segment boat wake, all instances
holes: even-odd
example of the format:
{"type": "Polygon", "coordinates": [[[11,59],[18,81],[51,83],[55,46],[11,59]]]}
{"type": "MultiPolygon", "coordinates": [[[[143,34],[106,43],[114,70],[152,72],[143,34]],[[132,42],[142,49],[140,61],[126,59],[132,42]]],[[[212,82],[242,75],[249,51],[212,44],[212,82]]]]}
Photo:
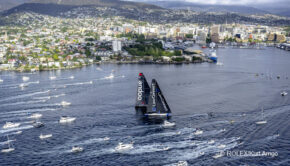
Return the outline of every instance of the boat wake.
{"type": "Polygon", "coordinates": [[[32,101],[25,101],[12,103],[2,104],[0,104],[0,108],[3,107],[9,106],[24,105],[30,104],[43,103],[47,101],[45,100],[34,100],[32,101]]]}
{"type": "Polygon", "coordinates": [[[13,132],[21,130],[21,131],[24,130],[33,128],[33,126],[31,125],[25,125],[27,126],[23,126],[15,128],[8,129],[4,130],[5,129],[1,130],[0,129],[0,134],[5,134],[6,133],[13,132]]]}
{"type": "Polygon", "coordinates": [[[26,94],[15,96],[8,97],[4,99],[0,100],[0,102],[5,102],[6,101],[18,99],[22,98],[29,97],[42,94],[48,93],[51,91],[49,90],[45,91],[40,91],[26,94]]]}
{"type": "Polygon", "coordinates": [[[12,114],[21,115],[25,115],[22,113],[26,113],[27,116],[27,113],[43,112],[48,111],[54,111],[58,109],[48,108],[42,108],[40,109],[29,109],[16,111],[12,111],[1,113],[0,112],[0,117],[2,117],[6,115],[12,116],[10,115],[12,114]]]}
{"type": "Polygon", "coordinates": [[[73,86],[84,85],[93,84],[93,81],[88,81],[90,82],[85,82],[75,83],[69,84],[65,84],[65,86],[73,86]]]}
{"type": "Polygon", "coordinates": [[[62,96],[66,96],[65,95],[63,92],[62,94],[49,96],[38,97],[34,97],[33,99],[42,100],[48,100],[52,98],[57,98],[62,96]]]}
{"type": "Polygon", "coordinates": [[[108,75],[110,76],[106,76],[102,78],[95,79],[93,79],[97,81],[104,80],[112,80],[118,78],[125,78],[125,75],[117,75],[117,76],[113,74],[108,75]]]}

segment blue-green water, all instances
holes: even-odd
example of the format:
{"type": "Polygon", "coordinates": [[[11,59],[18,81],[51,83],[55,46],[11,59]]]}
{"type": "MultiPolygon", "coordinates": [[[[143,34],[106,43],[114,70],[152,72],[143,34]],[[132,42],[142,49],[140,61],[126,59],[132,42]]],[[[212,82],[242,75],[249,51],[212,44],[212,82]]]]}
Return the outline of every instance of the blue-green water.
{"type": "Polygon", "coordinates": [[[56,71],[48,71],[33,73],[1,72],[0,77],[4,82],[0,84],[0,149],[7,148],[6,134],[12,141],[15,151],[6,154],[0,153],[0,165],[168,165],[183,161],[187,161],[189,165],[289,165],[290,140],[289,127],[290,103],[289,96],[281,97],[280,92],[290,90],[290,60],[290,52],[272,48],[261,50],[231,49],[217,49],[218,61],[224,65],[209,64],[159,65],[92,65],[79,69],[56,71]],[[136,118],[134,108],[137,84],[137,76],[139,72],[143,72],[149,82],[153,77],[157,80],[173,113],[171,121],[176,123],[176,127],[170,128],[164,128],[158,124],[147,124],[136,118]],[[212,157],[219,152],[225,151],[255,151],[278,152],[278,157],[244,157],[224,156],[216,159],[212,157]],[[26,118],[32,113],[40,113],[44,116],[39,120],[46,125],[42,128],[32,128],[31,119],[26,118]],[[134,142],[134,148],[130,150],[121,152],[114,149],[121,142],[127,143],[134,142]],[[59,124],[59,120],[62,115],[77,117],[75,122],[68,124],[59,124]],[[7,121],[22,123],[18,128],[10,129],[1,128],[7,121]],[[261,120],[261,107],[264,107],[265,119],[269,122],[264,125],[256,125],[255,122],[261,120]],[[83,146],[84,151],[76,154],[70,153],[72,146],[83,146]],[[38,139],[40,134],[53,134],[51,138],[44,140],[38,139]],[[63,101],[71,102],[70,106],[63,107],[59,104],[63,101]],[[196,128],[203,130],[202,135],[194,135],[196,128]],[[30,77],[29,81],[23,82],[22,76],[30,77]],[[18,87],[22,82],[29,86],[22,88],[18,87]],[[108,78],[113,69],[114,78],[108,78]],[[50,76],[55,76],[56,80],[51,80],[50,76]],[[103,140],[107,136],[111,140],[103,140]],[[207,143],[212,139],[215,143],[207,143]],[[23,131],[17,135],[16,131],[23,131]],[[74,79],[69,78],[74,75],[74,79]],[[278,74],[281,78],[277,79],[278,74]]]}

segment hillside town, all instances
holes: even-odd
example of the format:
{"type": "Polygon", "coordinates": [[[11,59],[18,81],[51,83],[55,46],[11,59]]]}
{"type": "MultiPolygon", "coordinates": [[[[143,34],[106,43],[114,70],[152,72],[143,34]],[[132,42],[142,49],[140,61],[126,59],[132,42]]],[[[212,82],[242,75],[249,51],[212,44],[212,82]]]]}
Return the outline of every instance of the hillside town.
{"type": "Polygon", "coordinates": [[[141,21],[131,20],[120,17],[105,17],[93,18],[87,17],[74,19],[37,15],[30,13],[26,13],[17,21],[24,26],[4,26],[0,27],[0,70],[34,71],[39,70],[66,69],[74,68],[95,63],[185,63],[210,62],[206,54],[202,49],[208,47],[210,43],[215,43],[215,47],[229,47],[259,49],[268,46],[275,46],[281,43],[290,43],[289,32],[283,27],[277,27],[261,25],[253,25],[232,23],[203,25],[197,24],[183,23],[157,24],[141,21]],[[197,44],[200,49],[193,49],[197,44]]]}

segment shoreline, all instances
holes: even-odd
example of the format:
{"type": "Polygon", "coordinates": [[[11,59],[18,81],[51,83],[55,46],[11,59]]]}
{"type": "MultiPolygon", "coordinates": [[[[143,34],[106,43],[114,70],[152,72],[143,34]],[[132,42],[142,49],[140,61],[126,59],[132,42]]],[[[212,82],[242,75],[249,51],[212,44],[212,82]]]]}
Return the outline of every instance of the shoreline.
{"type": "Polygon", "coordinates": [[[54,68],[47,68],[40,70],[36,68],[32,68],[35,70],[22,70],[17,68],[11,69],[0,69],[0,72],[7,71],[11,71],[23,73],[28,72],[36,72],[47,71],[62,70],[66,70],[82,68],[83,67],[92,65],[113,64],[121,65],[124,64],[138,64],[142,65],[146,64],[161,65],[174,65],[191,64],[199,64],[207,62],[208,63],[214,63],[209,60],[205,61],[191,62],[146,62],[128,61],[112,61],[96,62],[88,64],[85,64],[81,66],[66,67],[54,68]]]}

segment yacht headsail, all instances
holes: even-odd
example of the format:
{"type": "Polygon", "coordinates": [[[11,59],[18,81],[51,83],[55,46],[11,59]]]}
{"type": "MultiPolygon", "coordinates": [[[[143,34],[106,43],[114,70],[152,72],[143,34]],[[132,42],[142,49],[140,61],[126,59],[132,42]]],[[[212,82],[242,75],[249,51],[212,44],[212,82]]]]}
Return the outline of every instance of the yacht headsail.
{"type": "Polygon", "coordinates": [[[156,80],[154,79],[153,78],[151,86],[151,90],[148,104],[147,111],[145,115],[150,116],[166,116],[166,117],[170,116],[171,111],[166,101],[165,97],[164,97],[160,88],[156,80]]]}

